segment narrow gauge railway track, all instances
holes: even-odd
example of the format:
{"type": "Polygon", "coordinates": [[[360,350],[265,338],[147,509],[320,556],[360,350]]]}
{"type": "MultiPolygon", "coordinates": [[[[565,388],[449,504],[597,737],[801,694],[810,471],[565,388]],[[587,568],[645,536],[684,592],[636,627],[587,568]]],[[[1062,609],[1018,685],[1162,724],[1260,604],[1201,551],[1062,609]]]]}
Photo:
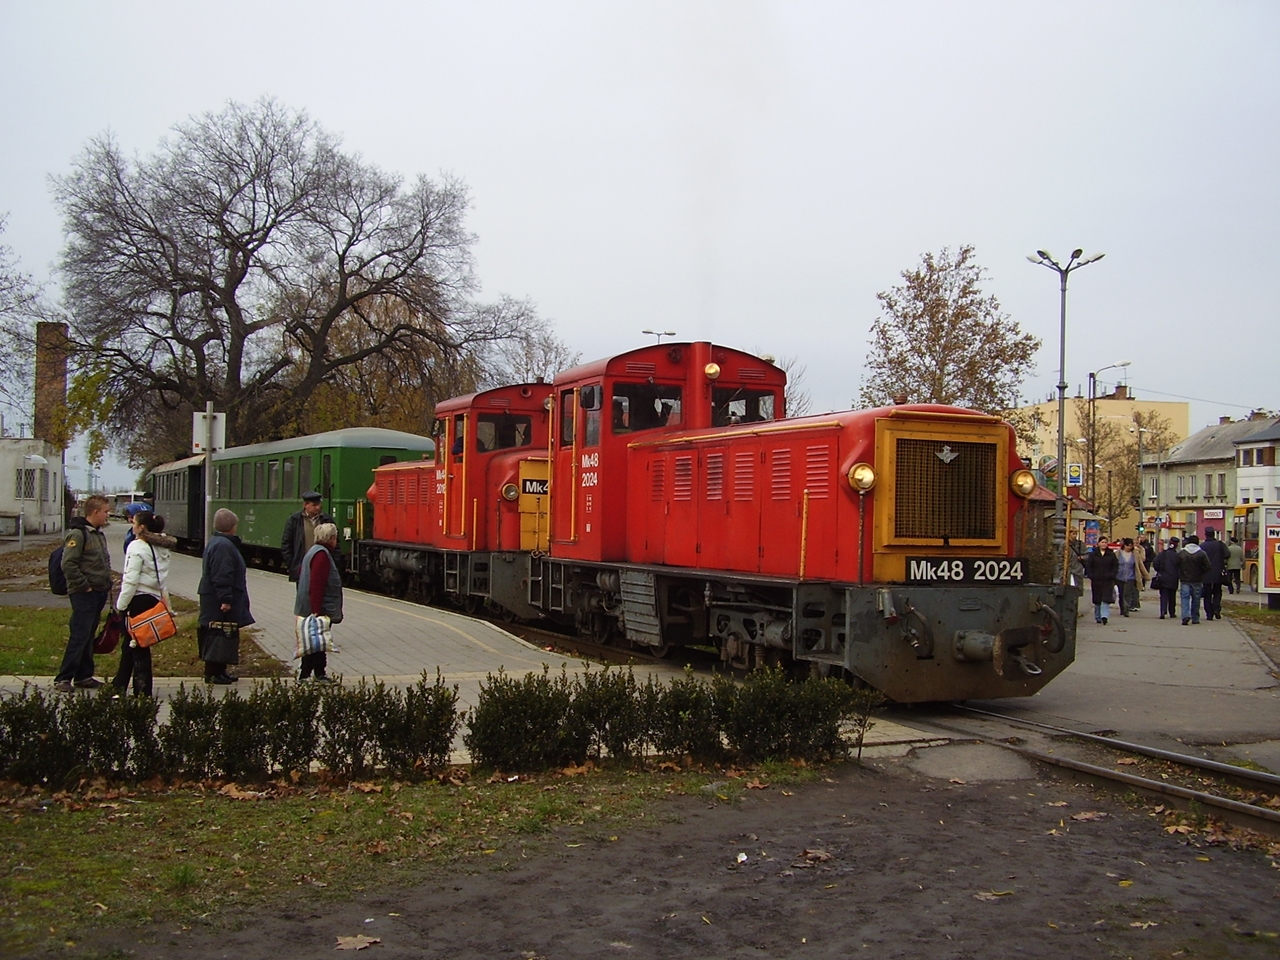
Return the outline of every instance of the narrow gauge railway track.
{"type": "Polygon", "coordinates": [[[952,707],[978,717],[1047,734],[1059,745],[1067,741],[1091,744],[1126,755],[1137,755],[1171,764],[1190,772],[1186,779],[1212,778],[1230,783],[1259,803],[1235,799],[1209,790],[1197,789],[1163,779],[1153,779],[1113,769],[1060,753],[1034,749],[1012,741],[1013,737],[997,737],[933,720],[933,725],[974,736],[1033,760],[1061,767],[1095,778],[1125,785],[1145,795],[1213,808],[1230,824],[1280,837],[1280,808],[1262,804],[1280,797],[1280,776],[1222,763],[1210,759],[1169,751],[967,706],[956,704],[952,707]]]}

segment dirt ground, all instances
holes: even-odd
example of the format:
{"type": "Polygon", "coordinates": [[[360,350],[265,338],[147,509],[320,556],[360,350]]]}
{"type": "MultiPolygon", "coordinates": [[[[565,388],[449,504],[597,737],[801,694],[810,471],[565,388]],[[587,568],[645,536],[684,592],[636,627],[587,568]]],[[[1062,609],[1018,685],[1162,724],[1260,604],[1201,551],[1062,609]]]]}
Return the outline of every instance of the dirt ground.
{"type": "Polygon", "coordinates": [[[485,958],[654,957],[885,957],[900,958],[1081,957],[1280,957],[1280,872],[1265,854],[1195,844],[1165,833],[1154,815],[1041,773],[1038,779],[968,784],[922,777],[890,761],[877,768],[840,767],[809,786],[748,790],[742,802],[727,805],[712,796],[672,798],[657,808],[652,826],[628,825],[614,835],[565,830],[514,869],[459,873],[404,888],[369,891],[353,902],[326,902],[312,894],[272,910],[209,918],[208,926],[104,931],[82,941],[71,955],[210,958],[332,957],[344,937],[376,938],[365,957],[485,958]]]}

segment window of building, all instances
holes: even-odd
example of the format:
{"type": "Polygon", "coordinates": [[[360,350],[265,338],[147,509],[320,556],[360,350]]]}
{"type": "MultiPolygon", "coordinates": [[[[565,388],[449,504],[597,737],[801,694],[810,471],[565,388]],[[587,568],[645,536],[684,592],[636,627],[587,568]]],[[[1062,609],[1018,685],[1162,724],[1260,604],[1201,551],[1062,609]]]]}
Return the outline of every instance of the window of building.
{"type": "Polygon", "coordinates": [[[1247,467],[1253,465],[1253,452],[1252,448],[1243,448],[1239,451],[1240,455],[1240,465],[1247,467]]]}
{"type": "Polygon", "coordinates": [[[1204,474],[1204,496],[1206,499],[1212,497],[1214,489],[1213,482],[1213,474],[1204,474]]]}
{"type": "Polygon", "coordinates": [[[1183,475],[1177,475],[1177,497],[1182,498],[1186,495],[1185,491],[1186,485],[1186,477],[1183,475]]]}
{"type": "Polygon", "coordinates": [[[1190,475],[1188,479],[1189,480],[1188,491],[1188,496],[1194,499],[1198,496],[1197,491],[1197,475],[1190,475]]]}
{"type": "Polygon", "coordinates": [[[1219,473],[1217,479],[1217,495],[1220,497],[1226,497],[1226,483],[1227,475],[1224,473],[1219,473]]]}

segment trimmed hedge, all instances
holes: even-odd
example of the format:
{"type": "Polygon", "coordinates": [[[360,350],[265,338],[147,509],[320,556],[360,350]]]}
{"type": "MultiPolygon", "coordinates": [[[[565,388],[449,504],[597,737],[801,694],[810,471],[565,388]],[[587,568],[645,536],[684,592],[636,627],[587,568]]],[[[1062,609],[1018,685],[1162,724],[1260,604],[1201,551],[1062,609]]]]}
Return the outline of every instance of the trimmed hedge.
{"type": "Polygon", "coordinates": [[[724,674],[705,681],[687,672],[669,682],[637,682],[630,668],[588,668],[580,674],[541,672],[514,678],[501,671],[481,682],[478,700],[468,717],[458,706],[458,688],[425,675],[409,689],[388,688],[381,682],[326,686],[271,682],[255,684],[246,697],[233,689],[220,699],[204,688],[181,689],[168,703],[168,721],[157,725],[159,703],[149,698],[113,697],[105,688],[96,695],[52,698],[33,686],[0,698],[0,778],[59,786],[87,776],[134,781],[154,776],[258,780],[279,774],[306,773],[316,765],[338,776],[387,775],[412,779],[447,766],[460,724],[467,721],[463,742],[476,766],[518,772],[583,763],[589,759],[626,763],[649,754],[685,758],[701,763],[779,759],[821,760],[842,757],[860,745],[878,696],[831,678],[792,682],[780,669],[759,669],[740,684],[724,674]]]}

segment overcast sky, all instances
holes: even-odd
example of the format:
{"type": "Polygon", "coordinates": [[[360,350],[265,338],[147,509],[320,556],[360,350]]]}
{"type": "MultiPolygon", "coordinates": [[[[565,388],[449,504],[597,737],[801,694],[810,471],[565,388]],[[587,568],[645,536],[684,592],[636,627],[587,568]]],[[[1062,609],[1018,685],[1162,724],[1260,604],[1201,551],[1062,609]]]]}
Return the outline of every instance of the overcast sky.
{"type": "Polygon", "coordinates": [[[1075,246],[1107,257],[1071,275],[1065,375],[1073,395],[1093,369],[1131,359],[1126,378],[1140,398],[1192,400],[1192,428],[1279,404],[1276,257],[1280,215],[1280,4],[1273,2],[879,2],[433,2],[60,2],[0,4],[0,215],[8,212],[7,242],[28,272],[53,283],[62,233],[47,177],[65,173],[89,137],[111,130],[125,151],[149,154],[175,122],[267,95],[306,112],[369,162],[407,177],[453,173],[470,185],[477,268],[485,299],[528,297],[584,361],[640,346],[646,328],[799,359],[816,411],[848,407],[857,393],[877,292],[890,287],[927,252],[971,243],[1010,319],[1045,341],[1025,399],[1045,400],[1058,382],[1058,276],[1025,260],[1037,248],[1064,259],[1075,246]]]}

